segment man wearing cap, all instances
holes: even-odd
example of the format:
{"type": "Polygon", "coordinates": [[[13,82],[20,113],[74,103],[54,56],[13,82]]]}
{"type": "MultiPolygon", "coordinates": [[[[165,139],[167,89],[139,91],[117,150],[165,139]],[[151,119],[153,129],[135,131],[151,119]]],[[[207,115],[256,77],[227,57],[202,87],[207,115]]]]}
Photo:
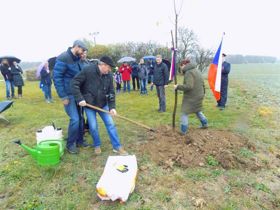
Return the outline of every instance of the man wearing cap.
{"type": "Polygon", "coordinates": [[[222,56],[223,61],[222,66],[221,84],[220,95],[220,99],[221,100],[217,101],[217,106],[220,110],[224,110],[227,100],[228,82],[228,75],[230,71],[231,67],[230,62],[229,64],[226,60],[226,54],[223,53],[222,56]]]}
{"type": "Polygon", "coordinates": [[[84,147],[89,146],[84,142],[83,135],[83,124],[80,107],[76,103],[74,97],[71,91],[70,83],[74,76],[81,71],[80,58],[84,51],[88,50],[86,46],[81,40],[77,40],[73,43],[73,47],[69,47],[67,50],[57,57],[56,62],[54,67],[53,76],[54,84],[58,95],[62,101],[64,108],[65,112],[66,112],[70,119],[68,129],[68,135],[66,149],[72,154],[77,154],[78,152],[77,147],[81,146],[84,147]]]}
{"type": "Polygon", "coordinates": [[[78,104],[83,107],[86,113],[89,125],[90,133],[93,139],[94,150],[96,154],[101,154],[101,142],[99,134],[97,121],[96,117],[96,113],[98,113],[103,121],[106,127],[111,143],[113,147],[113,151],[121,155],[126,155],[127,153],[123,148],[120,142],[116,128],[111,115],[113,116],[117,114],[115,107],[116,107],[115,100],[115,93],[113,83],[113,77],[111,73],[111,69],[115,66],[111,58],[107,56],[102,56],[98,64],[91,64],[86,66],[83,71],[78,74],[73,78],[71,86],[73,94],[78,104]],[[96,110],[86,107],[87,103],[88,104],[101,108],[110,112],[110,114],[96,110]]]}

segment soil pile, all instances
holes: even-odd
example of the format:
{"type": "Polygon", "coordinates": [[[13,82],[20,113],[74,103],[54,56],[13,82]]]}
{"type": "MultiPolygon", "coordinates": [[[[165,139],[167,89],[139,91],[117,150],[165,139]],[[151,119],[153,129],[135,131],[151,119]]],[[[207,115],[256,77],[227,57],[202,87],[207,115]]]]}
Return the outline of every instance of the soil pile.
{"type": "Polygon", "coordinates": [[[242,169],[256,170],[261,168],[261,163],[255,156],[249,157],[242,155],[242,151],[253,153],[255,152],[255,147],[251,142],[250,144],[246,138],[228,131],[215,130],[211,129],[190,129],[187,135],[183,136],[177,131],[173,131],[171,127],[167,126],[164,126],[157,129],[156,133],[150,133],[148,142],[140,146],[140,149],[147,152],[151,159],[166,168],[171,168],[176,165],[177,166],[187,168],[187,167],[204,166],[213,164],[214,165],[218,164],[219,165],[226,169],[230,169],[237,168],[242,169]]]}

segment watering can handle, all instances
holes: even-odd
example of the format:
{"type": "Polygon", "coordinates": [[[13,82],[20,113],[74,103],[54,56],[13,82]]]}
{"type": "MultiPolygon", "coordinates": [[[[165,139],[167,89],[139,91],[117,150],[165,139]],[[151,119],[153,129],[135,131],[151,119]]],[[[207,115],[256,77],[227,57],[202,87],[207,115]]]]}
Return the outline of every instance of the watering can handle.
{"type": "Polygon", "coordinates": [[[16,144],[21,145],[21,143],[22,145],[21,140],[14,140],[16,141],[12,141],[16,144]]]}

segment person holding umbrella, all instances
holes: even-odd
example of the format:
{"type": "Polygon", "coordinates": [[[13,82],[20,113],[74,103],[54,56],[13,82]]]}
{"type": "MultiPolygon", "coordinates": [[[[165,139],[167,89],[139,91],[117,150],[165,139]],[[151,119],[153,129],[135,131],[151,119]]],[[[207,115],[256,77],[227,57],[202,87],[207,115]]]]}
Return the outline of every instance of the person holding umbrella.
{"type": "Polygon", "coordinates": [[[18,88],[18,98],[22,98],[22,86],[24,86],[24,82],[22,77],[23,71],[16,61],[13,61],[13,64],[11,66],[11,72],[13,80],[13,84],[18,88]]]}
{"type": "Polygon", "coordinates": [[[5,81],[6,87],[6,97],[9,101],[9,99],[14,98],[14,88],[12,75],[10,66],[8,60],[8,59],[3,58],[0,65],[1,74],[2,74],[5,81]]]}
{"type": "Polygon", "coordinates": [[[75,75],[81,71],[80,59],[82,55],[87,49],[85,43],[77,39],[73,44],[73,46],[68,48],[67,50],[57,57],[53,72],[53,79],[56,90],[58,95],[62,101],[66,113],[70,119],[68,128],[68,132],[67,145],[66,147],[69,153],[74,154],[78,153],[77,147],[86,147],[89,145],[84,142],[83,135],[83,121],[81,113],[82,113],[82,109],[79,107],[77,105],[72,92],[70,84],[75,75]]]}
{"type": "Polygon", "coordinates": [[[125,62],[120,66],[119,71],[122,75],[123,84],[124,84],[123,88],[123,92],[126,92],[127,89],[128,93],[130,93],[130,84],[132,69],[130,65],[126,62],[125,62]]]}

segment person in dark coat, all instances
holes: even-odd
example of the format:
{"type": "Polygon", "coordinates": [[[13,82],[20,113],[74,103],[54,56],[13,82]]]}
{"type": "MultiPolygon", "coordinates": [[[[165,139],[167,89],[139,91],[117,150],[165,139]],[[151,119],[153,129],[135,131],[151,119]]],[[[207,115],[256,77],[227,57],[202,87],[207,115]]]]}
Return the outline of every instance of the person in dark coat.
{"type": "Polygon", "coordinates": [[[165,112],[166,110],[166,102],[165,89],[168,85],[169,76],[168,72],[168,68],[167,65],[162,62],[162,57],[161,55],[157,55],[156,58],[156,64],[154,67],[154,79],[152,85],[155,84],[159,101],[159,107],[158,112],[165,112]]]}
{"type": "Polygon", "coordinates": [[[121,91],[122,77],[121,73],[119,71],[117,66],[116,68],[116,72],[114,74],[114,78],[116,85],[116,89],[117,93],[120,93],[121,91]]]}
{"type": "Polygon", "coordinates": [[[113,147],[113,151],[121,155],[126,155],[127,153],[122,146],[119,139],[116,127],[113,121],[112,116],[117,114],[115,107],[116,107],[115,100],[115,94],[113,82],[113,76],[111,72],[113,66],[115,66],[111,58],[107,56],[101,57],[98,65],[94,64],[89,65],[85,67],[82,71],[73,78],[71,86],[73,95],[78,104],[84,108],[88,119],[90,131],[93,141],[93,145],[95,149],[96,154],[101,154],[101,142],[99,134],[97,121],[96,116],[97,112],[99,114],[105,125],[111,141],[113,147]],[[93,105],[109,112],[110,114],[97,110],[87,107],[87,104],[93,105]]]}
{"type": "Polygon", "coordinates": [[[2,74],[5,81],[6,89],[6,97],[8,100],[12,98],[14,98],[14,87],[13,80],[11,72],[11,68],[7,59],[3,59],[0,66],[1,74],[2,74]]]}
{"type": "Polygon", "coordinates": [[[132,79],[132,83],[134,92],[136,89],[136,84],[137,86],[137,90],[141,89],[140,88],[139,83],[138,71],[139,73],[139,67],[137,63],[135,62],[134,61],[131,65],[132,71],[132,75],[131,73],[132,79]]]}
{"type": "Polygon", "coordinates": [[[149,73],[147,65],[144,63],[144,59],[140,59],[139,67],[139,71],[138,75],[140,82],[141,87],[140,90],[140,94],[147,94],[147,88],[146,88],[148,81],[148,75],[149,73]]]}
{"type": "MultiPolygon", "coordinates": [[[[87,58],[87,51],[84,51],[81,56],[80,63],[81,69],[82,69],[86,66],[90,64],[90,62],[87,58]]],[[[82,114],[83,126],[84,127],[83,130],[84,134],[85,133],[89,131],[88,119],[87,121],[84,111],[85,110],[82,110],[82,114]]]]}
{"type": "Polygon", "coordinates": [[[14,86],[18,87],[18,98],[22,98],[22,86],[24,86],[23,76],[22,78],[23,71],[16,61],[14,61],[11,67],[11,75],[12,73],[13,82],[14,86]]]}
{"type": "Polygon", "coordinates": [[[87,49],[86,45],[80,40],[76,40],[73,44],[73,47],[69,47],[67,50],[57,57],[53,72],[53,79],[56,91],[64,106],[64,109],[70,119],[68,129],[68,134],[67,143],[66,147],[69,153],[74,154],[78,153],[77,147],[85,147],[89,145],[84,142],[83,135],[83,119],[81,114],[82,112],[81,107],[77,106],[76,102],[72,93],[70,84],[72,79],[81,71],[80,57],[87,49]]]}
{"type": "Polygon", "coordinates": [[[51,88],[52,82],[50,74],[49,66],[48,62],[45,62],[45,64],[40,72],[40,76],[41,80],[40,82],[42,89],[44,93],[45,99],[47,103],[53,103],[52,99],[51,88]]]}
{"type": "Polygon", "coordinates": [[[202,112],[202,106],[204,95],[205,95],[204,82],[203,78],[200,72],[197,70],[195,65],[190,63],[190,60],[186,59],[182,61],[180,65],[181,69],[184,74],[184,81],[182,85],[174,85],[175,90],[183,91],[183,99],[181,109],[181,132],[182,134],[186,134],[188,130],[188,115],[193,113],[197,114],[196,115],[199,119],[201,123],[201,128],[207,128],[208,126],[208,122],[206,118],[202,112]]]}
{"type": "Polygon", "coordinates": [[[223,53],[222,56],[223,61],[222,66],[221,84],[220,95],[220,99],[221,100],[217,101],[217,107],[221,109],[219,110],[223,110],[225,108],[227,100],[228,84],[228,75],[230,72],[231,68],[231,64],[226,61],[226,54],[223,53]]]}
{"type": "Polygon", "coordinates": [[[153,82],[154,78],[153,80],[154,76],[154,61],[152,59],[148,59],[147,64],[149,74],[148,75],[148,83],[151,84],[150,89],[152,92],[153,90],[153,86],[154,88],[153,82]]]}

